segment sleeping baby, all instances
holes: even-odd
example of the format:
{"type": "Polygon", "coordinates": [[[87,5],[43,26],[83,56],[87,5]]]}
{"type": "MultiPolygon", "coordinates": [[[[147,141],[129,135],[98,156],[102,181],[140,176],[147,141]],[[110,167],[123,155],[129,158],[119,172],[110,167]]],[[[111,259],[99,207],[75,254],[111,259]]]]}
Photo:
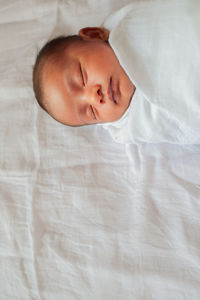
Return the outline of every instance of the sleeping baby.
{"type": "Polygon", "coordinates": [[[71,126],[78,126],[96,124],[100,125],[109,131],[114,140],[121,143],[157,143],[164,142],[180,144],[200,143],[200,5],[198,0],[167,1],[163,0],[135,1],[117,11],[106,20],[103,27],[89,27],[81,29],[78,35],[66,37],[59,37],[47,43],[40,51],[37,57],[33,72],[33,85],[36,98],[40,106],[56,120],[61,123],[71,126]]]}

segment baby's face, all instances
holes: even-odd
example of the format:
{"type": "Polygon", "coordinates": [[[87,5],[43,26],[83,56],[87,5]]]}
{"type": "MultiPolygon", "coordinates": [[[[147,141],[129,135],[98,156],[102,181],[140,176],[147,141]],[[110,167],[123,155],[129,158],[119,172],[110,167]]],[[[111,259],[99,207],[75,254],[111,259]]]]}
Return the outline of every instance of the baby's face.
{"type": "Polygon", "coordinates": [[[55,61],[46,63],[43,79],[44,101],[45,106],[50,115],[58,121],[66,125],[79,126],[89,124],[103,123],[118,120],[124,113],[128,107],[131,99],[134,92],[135,88],[125,72],[120,65],[118,60],[113,50],[107,43],[100,41],[79,41],[72,43],[55,61]]]}

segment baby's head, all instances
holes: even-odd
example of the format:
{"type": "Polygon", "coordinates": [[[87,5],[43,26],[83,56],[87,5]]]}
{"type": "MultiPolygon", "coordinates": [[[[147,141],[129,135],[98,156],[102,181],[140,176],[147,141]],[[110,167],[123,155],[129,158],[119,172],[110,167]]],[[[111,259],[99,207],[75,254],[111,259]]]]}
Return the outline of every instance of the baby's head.
{"type": "Polygon", "coordinates": [[[118,120],[124,113],[129,105],[135,88],[127,75],[121,66],[114,52],[108,42],[109,33],[106,29],[93,27],[89,28],[84,28],[79,31],[79,35],[68,37],[60,37],[49,42],[41,49],[36,60],[33,72],[33,85],[36,98],[41,107],[49,113],[55,120],[66,125],[74,126],[110,122],[118,120]]]}

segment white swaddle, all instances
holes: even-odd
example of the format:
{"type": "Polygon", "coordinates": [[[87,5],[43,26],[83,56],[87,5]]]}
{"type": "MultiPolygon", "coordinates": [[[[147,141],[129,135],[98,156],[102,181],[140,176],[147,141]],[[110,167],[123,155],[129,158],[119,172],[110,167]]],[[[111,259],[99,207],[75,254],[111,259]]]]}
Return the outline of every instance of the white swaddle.
{"type": "Polygon", "coordinates": [[[108,129],[114,139],[119,142],[124,143],[135,143],[148,142],[152,143],[165,142],[181,144],[196,143],[200,143],[200,1],[196,0],[175,0],[171,1],[159,0],[150,0],[131,3],[109,17],[103,25],[110,30],[109,41],[122,66],[136,87],[129,109],[119,121],[103,124],[104,128],[108,129]]]}

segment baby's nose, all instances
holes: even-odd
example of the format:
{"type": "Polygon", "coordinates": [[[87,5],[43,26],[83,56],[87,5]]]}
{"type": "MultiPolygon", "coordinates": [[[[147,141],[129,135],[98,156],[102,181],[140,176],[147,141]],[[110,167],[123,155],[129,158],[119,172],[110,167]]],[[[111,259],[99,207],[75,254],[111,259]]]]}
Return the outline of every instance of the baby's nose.
{"type": "Polygon", "coordinates": [[[89,103],[94,105],[94,104],[98,105],[99,104],[103,104],[105,103],[104,98],[102,91],[101,85],[95,85],[87,87],[86,92],[86,99],[89,103]]]}

